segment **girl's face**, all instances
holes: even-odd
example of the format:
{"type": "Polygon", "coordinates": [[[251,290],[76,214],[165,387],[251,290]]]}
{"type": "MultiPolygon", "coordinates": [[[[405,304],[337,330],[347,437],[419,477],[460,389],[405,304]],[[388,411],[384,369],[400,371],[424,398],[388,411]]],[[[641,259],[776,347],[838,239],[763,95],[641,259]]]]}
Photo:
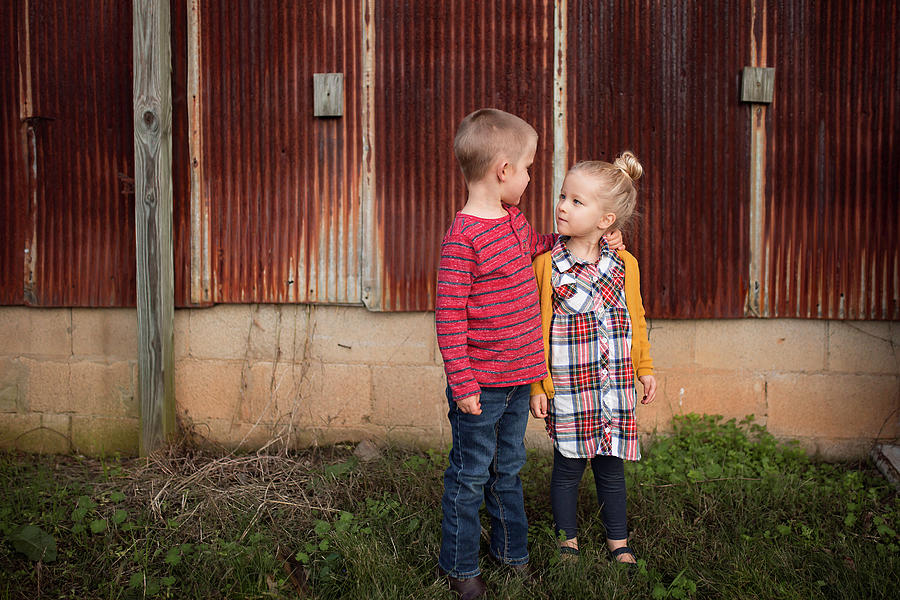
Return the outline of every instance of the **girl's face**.
{"type": "Polygon", "coordinates": [[[573,237],[583,237],[591,235],[601,235],[612,226],[615,220],[615,215],[607,210],[598,189],[598,182],[594,177],[575,171],[567,174],[563,183],[556,210],[556,223],[558,232],[562,235],[573,237]]]}

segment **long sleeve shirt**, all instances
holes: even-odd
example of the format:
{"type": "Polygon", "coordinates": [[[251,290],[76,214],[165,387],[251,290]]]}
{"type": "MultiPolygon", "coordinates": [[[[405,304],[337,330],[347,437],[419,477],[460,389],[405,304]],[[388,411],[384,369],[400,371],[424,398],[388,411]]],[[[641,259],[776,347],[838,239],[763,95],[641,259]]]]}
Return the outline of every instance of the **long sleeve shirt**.
{"type": "Polygon", "coordinates": [[[496,219],[485,219],[458,212],[443,240],[438,275],[435,319],[438,340],[452,397],[456,401],[479,393],[482,386],[495,387],[518,385],[541,380],[547,375],[541,331],[540,306],[532,266],[532,258],[551,249],[558,235],[538,235],[516,207],[506,206],[508,216],[496,219]]]}

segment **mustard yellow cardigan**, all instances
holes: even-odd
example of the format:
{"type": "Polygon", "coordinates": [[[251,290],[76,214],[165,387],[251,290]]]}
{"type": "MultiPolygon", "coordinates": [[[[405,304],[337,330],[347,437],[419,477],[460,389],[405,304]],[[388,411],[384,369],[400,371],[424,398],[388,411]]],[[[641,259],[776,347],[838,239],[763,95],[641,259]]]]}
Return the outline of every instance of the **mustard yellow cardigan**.
{"type": "MultiPolygon", "coordinates": [[[[640,290],[640,274],[636,258],[627,251],[621,250],[617,252],[625,265],[625,278],[624,283],[626,303],[632,326],[632,337],[631,356],[634,369],[637,377],[653,374],[653,364],[649,352],[650,344],[647,336],[645,316],[640,290]]],[[[549,373],[550,345],[550,330],[553,312],[551,275],[552,267],[551,252],[546,252],[535,259],[533,266],[538,286],[541,308],[542,330],[546,364],[549,373]]],[[[543,393],[549,398],[554,397],[554,389],[550,374],[546,378],[531,385],[531,396],[543,393]]]]}

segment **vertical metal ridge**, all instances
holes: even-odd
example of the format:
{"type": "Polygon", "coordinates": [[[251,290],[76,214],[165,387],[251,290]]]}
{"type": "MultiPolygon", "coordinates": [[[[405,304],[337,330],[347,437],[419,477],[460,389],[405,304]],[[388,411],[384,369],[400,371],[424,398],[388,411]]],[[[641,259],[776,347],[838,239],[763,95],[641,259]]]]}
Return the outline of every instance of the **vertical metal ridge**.
{"type": "Polygon", "coordinates": [[[28,52],[20,52],[18,18],[26,17],[17,11],[21,3],[7,3],[0,4],[0,70],[9,74],[0,84],[0,141],[5,152],[0,167],[0,251],[0,305],[19,304],[24,303],[25,251],[24,245],[25,207],[27,199],[25,127],[21,124],[19,107],[25,94],[20,88],[25,86],[19,65],[27,56],[28,52]]]}
{"type": "Polygon", "coordinates": [[[370,199],[375,220],[366,247],[376,265],[368,271],[373,277],[367,286],[379,287],[380,297],[366,303],[373,310],[426,310],[433,307],[437,263],[442,236],[465,199],[465,187],[453,154],[452,145],[457,125],[466,114],[478,108],[492,106],[518,114],[533,125],[541,137],[530,185],[523,198],[522,209],[539,232],[551,228],[553,133],[553,4],[547,1],[475,3],[459,0],[430,4],[390,1],[372,3],[373,31],[377,35],[372,70],[378,74],[373,84],[372,146],[378,169],[370,199]]]}
{"type": "Polygon", "coordinates": [[[361,37],[362,74],[360,87],[362,136],[361,171],[360,185],[362,236],[360,259],[362,299],[367,307],[374,310],[382,308],[383,298],[383,280],[382,276],[383,264],[383,242],[380,235],[378,207],[375,201],[374,172],[375,162],[374,134],[375,78],[375,50],[376,46],[374,12],[374,0],[360,0],[362,18],[361,37]]]}
{"type": "Polygon", "coordinates": [[[210,249],[213,302],[307,302],[360,303],[358,242],[360,231],[359,191],[360,171],[358,146],[362,143],[358,100],[361,57],[358,48],[361,20],[358,2],[350,0],[331,0],[321,3],[271,3],[258,0],[253,2],[201,4],[199,70],[202,110],[200,184],[210,204],[210,249]],[[321,119],[312,117],[312,74],[316,72],[344,72],[345,104],[342,117],[321,119]]]}
{"type": "Polygon", "coordinates": [[[745,64],[750,35],[745,20],[734,16],[750,14],[747,0],[691,4],[597,0],[568,4],[568,112],[569,164],[584,159],[613,160],[621,150],[632,149],[645,167],[645,176],[637,182],[639,218],[625,242],[640,260],[644,303],[649,316],[657,318],[742,317],[747,287],[748,231],[735,223],[748,224],[748,184],[745,172],[749,153],[749,122],[738,100],[737,75],[745,64]]]}
{"type": "Polygon", "coordinates": [[[133,200],[123,188],[132,159],[131,120],[131,6],[109,0],[77,8],[69,4],[33,0],[15,5],[22,10],[18,39],[26,44],[19,49],[24,80],[20,101],[25,118],[31,163],[28,169],[31,226],[26,226],[24,245],[29,248],[25,303],[43,306],[118,306],[134,304],[134,247],[133,200]],[[121,209],[121,204],[129,204],[132,210],[121,209]]]}
{"type": "Polygon", "coordinates": [[[554,20],[553,85],[553,141],[554,145],[553,164],[553,180],[551,192],[551,200],[554,211],[566,172],[568,168],[567,103],[567,66],[568,62],[567,39],[568,27],[567,23],[568,11],[568,0],[555,0],[554,20]]]}
{"type": "MultiPolygon", "coordinates": [[[[764,228],[766,221],[765,203],[766,195],[765,164],[766,152],[766,105],[755,105],[750,107],[751,137],[749,174],[750,184],[750,206],[749,215],[750,239],[749,262],[749,283],[744,314],[748,316],[764,317],[769,315],[768,303],[763,292],[765,288],[763,279],[764,251],[764,228]]],[[[767,67],[767,20],[765,0],[751,2],[751,12],[750,27],[751,31],[750,66],[767,67]]]]}
{"type": "Polygon", "coordinates": [[[900,44],[893,24],[897,17],[897,3],[834,2],[821,4],[799,4],[781,1],[772,3],[767,25],[773,33],[778,88],[767,125],[766,180],[781,183],[767,189],[766,263],[765,300],[769,303],[771,316],[784,317],[856,319],[900,319],[900,299],[897,268],[900,239],[900,155],[895,148],[898,126],[900,79],[896,67],[900,44]]]}
{"type": "Polygon", "coordinates": [[[212,301],[210,251],[210,214],[209,199],[204,187],[202,129],[203,125],[203,104],[201,100],[201,76],[200,61],[202,53],[201,38],[202,18],[200,0],[189,0],[190,7],[187,13],[187,80],[189,139],[190,185],[190,275],[189,294],[190,302],[195,304],[208,303],[212,301]]]}

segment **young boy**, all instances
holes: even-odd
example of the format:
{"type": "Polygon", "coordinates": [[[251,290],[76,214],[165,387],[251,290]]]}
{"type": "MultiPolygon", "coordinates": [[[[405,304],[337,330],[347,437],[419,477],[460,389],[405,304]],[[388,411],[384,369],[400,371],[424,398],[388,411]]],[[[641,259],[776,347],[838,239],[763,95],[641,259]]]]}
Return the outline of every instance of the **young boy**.
{"type": "MultiPolygon", "coordinates": [[[[530,383],[546,377],[538,296],[531,260],[554,246],[557,235],[538,235],[517,208],[527,184],[538,140],[537,132],[521,118],[497,109],[481,109],[467,116],[460,124],[453,147],[468,187],[467,203],[456,215],[443,240],[438,275],[436,306],[436,331],[447,377],[452,446],[444,479],[442,538],[438,568],[449,579],[450,587],[464,599],[478,598],[487,591],[479,571],[480,505],[484,501],[491,519],[490,554],[495,560],[518,571],[528,571],[527,524],[519,472],[526,459],[524,437],[529,411],[530,383]]],[[[620,246],[621,237],[608,242],[614,247],[620,246]]]]}

